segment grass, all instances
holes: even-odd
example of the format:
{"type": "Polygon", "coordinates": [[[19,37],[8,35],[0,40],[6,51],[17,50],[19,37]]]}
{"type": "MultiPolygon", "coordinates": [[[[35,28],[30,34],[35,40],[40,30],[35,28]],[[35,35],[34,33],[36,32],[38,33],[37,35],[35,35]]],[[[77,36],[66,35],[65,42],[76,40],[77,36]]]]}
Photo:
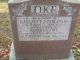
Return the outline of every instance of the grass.
{"type": "Polygon", "coordinates": [[[8,12],[8,10],[7,3],[1,2],[0,3],[0,12],[8,12]]]}
{"type": "MultiPolygon", "coordinates": [[[[3,58],[3,60],[9,57],[9,55],[8,55],[10,50],[11,38],[12,40],[11,35],[11,28],[9,16],[7,4],[8,3],[0,2],[0,58],[3,58]]],[[[72,49],[76,60],[80,60],[80,19],[79,19],[76,24],[75,34],[74,39],[74,41],[72,49]]],[[[1,1],[3,0],[0,0],[1,1]]]]}
{"type": "Polygon", "coordinates": [[[5,3],[9,0],[0,0],[0,2],[5,2],[5,3]]]}
{"type": "Polygon", "coordinates": [[[11,34],[11,30],[10,25],[11,27],[10,22],[9,16],[7,3],[1,2],[0,3],[0,59],[2,60],[6,60],[9,56],[10,47],[11,41],[11,36],[10,38],[11,34]]]}

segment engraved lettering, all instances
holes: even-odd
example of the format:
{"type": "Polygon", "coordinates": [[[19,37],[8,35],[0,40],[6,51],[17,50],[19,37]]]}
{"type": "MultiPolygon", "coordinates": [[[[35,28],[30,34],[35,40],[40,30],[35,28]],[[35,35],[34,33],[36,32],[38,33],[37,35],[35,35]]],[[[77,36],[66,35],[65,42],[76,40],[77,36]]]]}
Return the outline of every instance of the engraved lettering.
{"type": "Polygon", "coordinates": [[[48,7],[44,6],[44,14],[45,12],[48,13],[48,7]]]}
{"type": "Polygon", "coordinates": [[[57,5],[42,5],[36,6],[38,5],[32,5],[31,7],[31,11],[32,13],[45,14],[59,14],[59,6],[57,5]]]}

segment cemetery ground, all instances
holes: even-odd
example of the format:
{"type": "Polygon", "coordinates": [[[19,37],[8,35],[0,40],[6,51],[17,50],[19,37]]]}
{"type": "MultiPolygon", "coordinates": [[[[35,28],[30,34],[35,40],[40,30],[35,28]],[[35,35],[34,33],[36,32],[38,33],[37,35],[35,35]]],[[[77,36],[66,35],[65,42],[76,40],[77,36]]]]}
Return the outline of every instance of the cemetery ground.
{"type": "MultiPolygon", "coordinates": [[[[12,39],[11,28],[11,23],[9,15],[7,3],[3,2],[0,2],[0,60],[2,59],[3,60],[8,60],[9,56],[10,48],[12,39]]],[[[75,60],[80,60],[80,16],[78,16],[78,21],[77,19],[76,25],[75,32],[73,40],[74,40],[73,43],[72,50],[74,54],[75,58],[75,60]]]]}

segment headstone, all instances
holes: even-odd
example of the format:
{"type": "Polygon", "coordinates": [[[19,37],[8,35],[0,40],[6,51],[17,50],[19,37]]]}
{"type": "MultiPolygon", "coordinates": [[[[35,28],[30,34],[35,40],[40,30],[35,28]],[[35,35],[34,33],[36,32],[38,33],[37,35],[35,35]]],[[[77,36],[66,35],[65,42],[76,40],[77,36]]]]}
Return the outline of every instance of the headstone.
{"type": "Polygon", "coordinates": [[[30,58],[30,60],[32,60],[34,58],[39,58],[44,59],[44,57],[51,58],[64,58],[69,56],[70,51],[72,44],[73,37],[74,33],[74,28],[76,20],[77,12],[77,8],[75,4],[74,3],[64,2],[60,0],[27,0],[19,1],[21,0],[16,1],[14,0],[10,0],[9,3],[10,16],[11,18],[12,30],[14,42],[15,52],[17,59],[20,58],[28,58],[26,59],[30,58]]]}

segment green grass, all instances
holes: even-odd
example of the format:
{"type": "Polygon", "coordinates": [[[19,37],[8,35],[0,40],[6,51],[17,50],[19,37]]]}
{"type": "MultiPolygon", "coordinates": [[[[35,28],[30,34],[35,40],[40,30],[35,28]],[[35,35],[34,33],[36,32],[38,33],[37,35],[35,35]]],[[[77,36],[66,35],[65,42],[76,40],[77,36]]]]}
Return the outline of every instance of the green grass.
{"type": "Polygon", "coordinates": [[[0,2],[7,2],[9,0],[0,0],[0,2]]]}
{"type": "Polygon", "coordinates": [[[75,37],[77,41],[80,41],[80,22],[79,25],[76,27],[75,32],[75,37]]]}

